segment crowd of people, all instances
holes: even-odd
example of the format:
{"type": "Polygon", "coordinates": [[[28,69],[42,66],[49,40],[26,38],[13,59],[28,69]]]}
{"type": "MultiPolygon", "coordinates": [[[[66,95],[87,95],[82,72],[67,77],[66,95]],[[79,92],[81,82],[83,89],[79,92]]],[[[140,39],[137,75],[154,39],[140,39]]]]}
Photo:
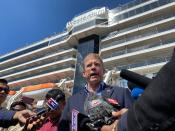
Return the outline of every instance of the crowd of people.
{"type": "MultiPolygon", "coordinates": [[[[54,131],[68,131],[73,129],[72,126],[73,117],[72,112],[74,109],[85,116],[89,116],[89,114],[84,110],[86,98],[93,94],[100,96],[104,98],[109,98],[116,102],[120,105],[120,110],[111,112],[112,117],[117,118],[109,124],[104,125],[103,124],[99,130],[104,131],[173,131],[175,126],[175,122],[174,107],[175,103],[173,97],[175,94],[175,69],[174,71],[175,63],[175,52],[169,63],[166,64],[148,86],[143,93],[138,99],[134,101],[131,95],[131,91],[127,88],[116,86],[107,85],[103,80],[103,76],[105,72],[103,62],[99,55],[94,53],[90,53],[84,58],[83,65],[83,70],[82,75],[85,79],[86,83],[79,92],[73,95],[66,100],[64,92],[56,88],[51,90],[46,94],[45,99],[46,104],[51,97],[55,101],[57,106],[54,110],[47,105],[41,109],[29,110],[29,109],[25,102],[21,101],[14,102],[11,106],[10,110],[8,110],[1,108],[0,113],[0,126],[4,131],[21,130],[54,131]],[[37,114],[38,111],[42,111],[44,109],[45,113],[41,114],[37,114]]],[[[6,80],[2,79],[0,81],[0,105],[5,100],[9,90],[8,84],[6,80]]]]}
{"type": "MultiPolygon", "coordinates": [[[[18,101],[13,102],[10,107],[10,111],[5,108],[1,107],[0,114],[0,123],[1,131],[16,131],[29,130],[46,131],[50,130],[51,131],[57,131],[59,119],[61,117],[61,113],[64,108],[65,102],[65,94],[59,89],[53,89],[49,91],[48,92],[45,97],[45,101],[47,104],[47,101],[51,98],[55,100],[59,105],[59,108],[58,108],[54,110],[49,110],[47,106],[46,108],[47,105],[46,105],[41,108],[37,108],[33,106],[31,102],[28,101],[33,99],[34,98],[24,97],[26,99],[22,99],[18,101]],[[40,112],[41,110],[45,110],[47,111],[43,114],[37,115],[37,112],[40,112]]],[[[0,105],[4,102],[7,96],[9,91],[9,87],[7,81],[4,79],[0,79],[0,105]]]]}

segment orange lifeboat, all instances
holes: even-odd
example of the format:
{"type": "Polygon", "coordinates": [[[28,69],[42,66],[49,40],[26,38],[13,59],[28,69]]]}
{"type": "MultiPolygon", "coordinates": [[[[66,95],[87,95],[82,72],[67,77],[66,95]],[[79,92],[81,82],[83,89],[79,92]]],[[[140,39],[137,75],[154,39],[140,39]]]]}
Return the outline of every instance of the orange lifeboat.
{"type": "MultiPolygon", "coordinates": [[[[22,86],[23,89],[22,96],[27,96],[35,98],[35,97],[39,96],[43,96],[51,89],[57,86],[56,85],[55,83],[45,83],[43,84],[34,85],[23,87],[22,86]]],[[[16,93],[16,91],[11,91],[13,90],[9,91],[8,95],[11,96],[15,95],[16,93]]]]}
{"type": "Polygon", "coordinates": [[[24,90],[23,92],[27,92],[39,90],[43,89],[52,88],[53,88],[57,85],[54,83],[46,83],[42,84],[34,85],[24,87],[23,86],[24,90]]]}

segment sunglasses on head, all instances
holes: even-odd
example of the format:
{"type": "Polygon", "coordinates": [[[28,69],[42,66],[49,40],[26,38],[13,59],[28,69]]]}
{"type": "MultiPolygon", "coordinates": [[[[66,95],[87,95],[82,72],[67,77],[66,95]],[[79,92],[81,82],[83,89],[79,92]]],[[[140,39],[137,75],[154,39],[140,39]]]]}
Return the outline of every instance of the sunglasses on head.
{"type": "Polygon", "coordinates": [[[9,92],[9,88],[7,87],[0,87],[0,92],[4,91],[7,95],[9,92]]]}

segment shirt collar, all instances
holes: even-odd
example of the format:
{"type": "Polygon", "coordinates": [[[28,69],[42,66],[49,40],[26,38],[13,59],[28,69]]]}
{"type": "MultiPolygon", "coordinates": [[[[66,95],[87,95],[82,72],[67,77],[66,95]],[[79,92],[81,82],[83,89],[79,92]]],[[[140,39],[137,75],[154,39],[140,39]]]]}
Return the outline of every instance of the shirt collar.
{"type": "MultiPolygon", "coordinates": [[[[100,82],[100,84],[96,90],[96,93],[101,95],[101,93],[105,88],[105,84],[102,80],[102,82],[100,82]]],[[[89,91],[88,88],[88,84],[86,84],[84,90],[85,88],[85,91],[88,95],[89,91]]]]}

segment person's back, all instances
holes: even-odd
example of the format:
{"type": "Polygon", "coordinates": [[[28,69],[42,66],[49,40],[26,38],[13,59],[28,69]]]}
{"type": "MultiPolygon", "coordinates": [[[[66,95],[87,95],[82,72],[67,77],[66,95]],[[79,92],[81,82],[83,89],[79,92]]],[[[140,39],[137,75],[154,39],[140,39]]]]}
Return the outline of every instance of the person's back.
{"type": "MultiPolygon", "coordinates": [[[[121,116],[121,118],[111,125],[106,125],[102,127],[101,131],[105,131],[110,130],[115,128],[112,127],[115,127],[116,131],[175,131],[175,112],[174,114],[175,106],[175,102],[173,98],[174,98],[175,94],[175,49],[172,57],[170,61],[163,66],[151,82],[145,89],[145,90],[142,95],[138,98],[138,100],[133,103],[133,107],[126,112],[126,113],[121,116]]],[[[117,113],[113,113],[115,117],[116,115],[117,117],[117,113]]]]}
{"type": "Polygon", "coordinates": [[[170,61],[164,66],[161,69],[153,80],[148,86],[141,97],[140,97],[136,103],[134,103],[134,108],[128,112],[128,130],[131,131],[145,131],[149,130],[156,131],[174,131],[175,129],[175,112],[174,114],[175,106],[175,102],[173,98],[174,98],[175,94],[175,49],[172,57],[170,61]]]}

